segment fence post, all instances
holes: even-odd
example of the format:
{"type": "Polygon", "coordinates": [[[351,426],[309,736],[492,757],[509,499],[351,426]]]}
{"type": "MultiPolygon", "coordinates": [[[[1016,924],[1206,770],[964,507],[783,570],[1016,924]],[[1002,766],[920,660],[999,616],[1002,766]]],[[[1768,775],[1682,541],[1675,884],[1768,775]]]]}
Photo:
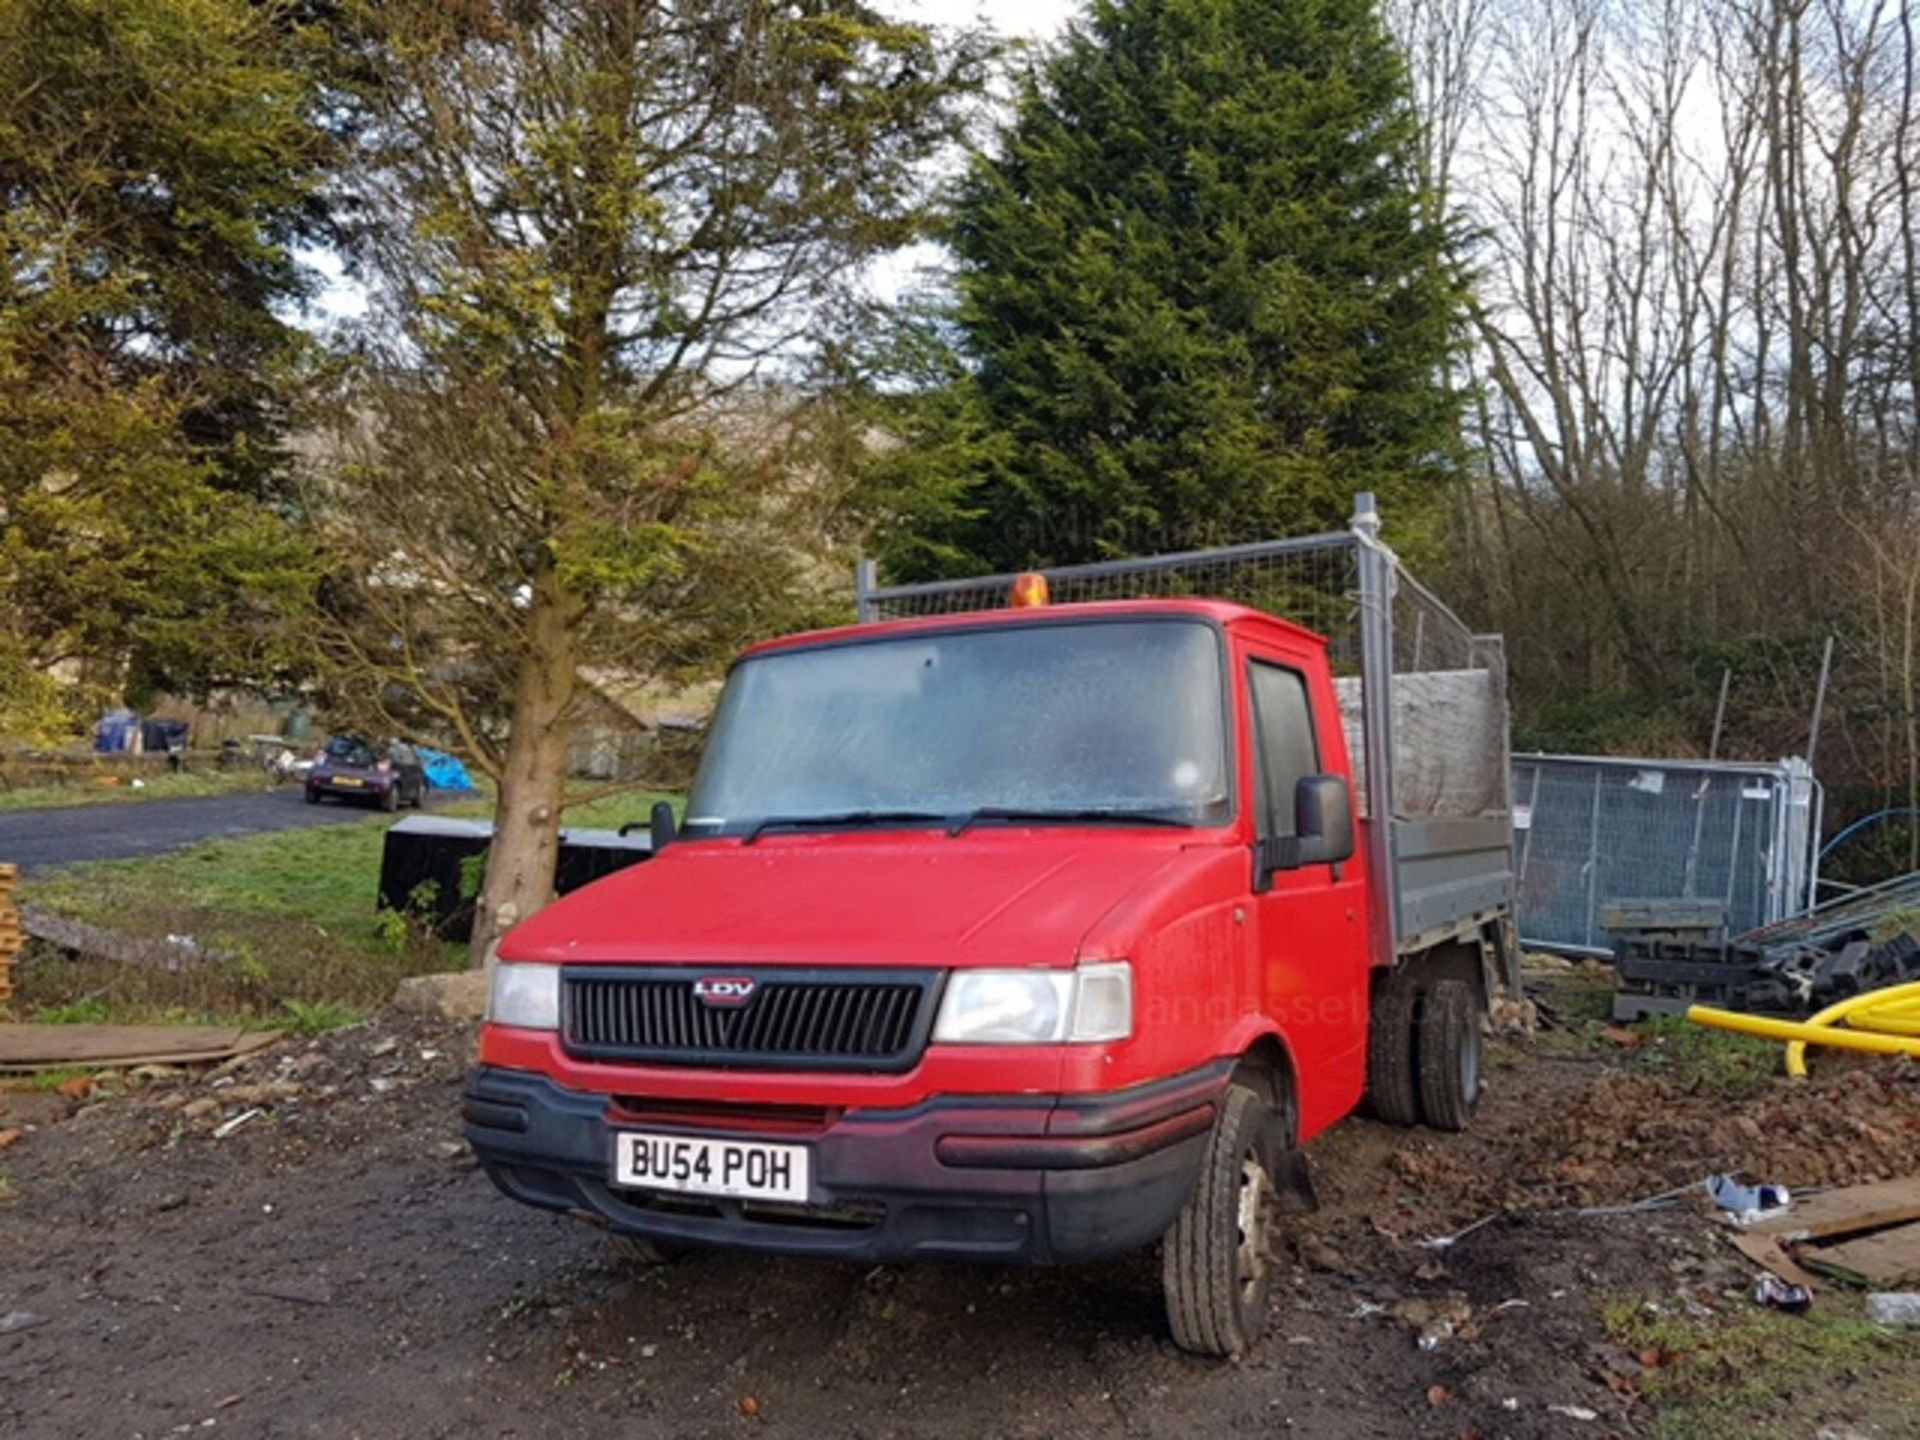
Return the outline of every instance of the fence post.
{"type": "Polygon", "coordinates": [[[1397,957],[1398,926],[1393,795],[1394,742],[1393,663],[1393,594],[1397,562],[1391,551],[1379,541],[1380,520],[1372,493],[1364,491],[1356,496],[1352,521],[1360,612],[1365,762],[1368,799],[1368,860],[1374,896],[1375,963],[1390,966],[1397,957]]]}
{"type": "Polygon", "coordinates": [[[1604,799],[1603,784],[1604,769],[1595,765],[1594,770],[1587,859],[1587,882],[1585,945],[1590,950],[1594,948],[1600,863],[1599,844],[1602,808],[1604,799]]]}
{"type": "Polygon", "coordinates": [[[1835,640],[1830,632],[1825,641],[1823,656],[1811,719],[1806,759],[1809,769],[1815,769],[1825,703],[1829,683],[1835,640]]]}
{"type": "Polygon", "coordinates": [[[874,605],[871,596],[877,588],[877,568],[874,559],[863,557],[857,561],[855,574],[856,616],[859,623],[867,623],[874,619],[874,605]]]}

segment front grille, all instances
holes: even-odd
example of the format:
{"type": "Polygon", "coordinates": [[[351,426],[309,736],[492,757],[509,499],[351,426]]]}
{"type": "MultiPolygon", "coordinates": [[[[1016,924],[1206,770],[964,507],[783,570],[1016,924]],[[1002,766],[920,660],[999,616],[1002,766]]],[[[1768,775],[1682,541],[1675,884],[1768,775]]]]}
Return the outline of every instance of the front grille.
{"type": "Polygon", "coordinates": [[[583,1058],[766,1068],[799,1068],[879,1071],[905,1069],[917,1061],[931,1024],[937,972],[895,970],[765,970],[597,967],[563,971],[563,1038],[568,1051],[583,1058]],[[717,978],[752,981],[752,992],[743,1004],[712,1005],[695,994],[698,982],[717,978]]]}

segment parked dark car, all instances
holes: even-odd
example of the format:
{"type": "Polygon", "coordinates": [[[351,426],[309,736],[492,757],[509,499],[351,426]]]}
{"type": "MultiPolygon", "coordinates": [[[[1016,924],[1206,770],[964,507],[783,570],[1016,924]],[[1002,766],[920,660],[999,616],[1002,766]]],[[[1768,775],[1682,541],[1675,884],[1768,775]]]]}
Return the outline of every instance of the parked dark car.
{"type": "Polygon", "coordinates": [[[316,804],[329,796],[342,800],[355,799],[369,801],[390,812],[398,809],[402,804],[423,805],[430,786],[422,762],[413,747],[396,741],[373,745],[356,737],[336,737],[322,749],[305,781],[306,802],[316,804]]]}

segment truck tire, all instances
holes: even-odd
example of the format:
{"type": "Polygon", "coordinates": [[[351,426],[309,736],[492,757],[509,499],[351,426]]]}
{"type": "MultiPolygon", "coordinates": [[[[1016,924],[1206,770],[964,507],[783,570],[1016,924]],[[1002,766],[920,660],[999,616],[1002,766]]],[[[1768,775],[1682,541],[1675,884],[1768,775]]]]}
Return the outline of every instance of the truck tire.
{"type": "Polygon", "coordinates": [[[1280,1125],[1273,1109],[1252,1090],[1233,1082],[1225,1091],[1195,1187],[1162,1244],[1163,1289],[1172,1336],[1178,1346],[1192,1353],[1229,1359],[1243,1354],[1266,1328],[1273,1273],[1272,1249],[1280,1125]]]}
{"type": "Polygon", "coordinates": [[[1420,1110],[1415,1050],[1420,994],[1413,975],[1399,969],[1383,974],[1373,989],[1368,1038],[1368,1088],[1371,1107],[1379,1120],[1398,1126],[1412,1126],[1420,1120],[1420,1110]]]}
{"type": "Polygon", "coordinates": [[[1429,988],[1421,1014],[1419,1039],[1420,1109],[1427,1124],[1437,1129],[1459,1132],[1467,1128],[1481,1091],[1481,1013],[1472,987],[1461,979],[1440,979],[1429,988]]]}

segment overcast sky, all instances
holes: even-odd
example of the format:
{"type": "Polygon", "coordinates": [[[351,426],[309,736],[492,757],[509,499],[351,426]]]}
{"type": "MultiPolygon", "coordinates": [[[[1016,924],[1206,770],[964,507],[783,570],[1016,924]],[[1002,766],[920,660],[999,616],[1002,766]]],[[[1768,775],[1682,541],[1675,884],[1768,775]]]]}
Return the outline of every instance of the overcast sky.
{"type": "Polygon", "coordinates": [[[890,4],[882,0],[882,8],[935,24],[950,25],[967,23],[976,19],[983,20],[1001,34],[1043,38],[1053,34],[1079,6],[1069,0],[897,0],[890,4]]]}

